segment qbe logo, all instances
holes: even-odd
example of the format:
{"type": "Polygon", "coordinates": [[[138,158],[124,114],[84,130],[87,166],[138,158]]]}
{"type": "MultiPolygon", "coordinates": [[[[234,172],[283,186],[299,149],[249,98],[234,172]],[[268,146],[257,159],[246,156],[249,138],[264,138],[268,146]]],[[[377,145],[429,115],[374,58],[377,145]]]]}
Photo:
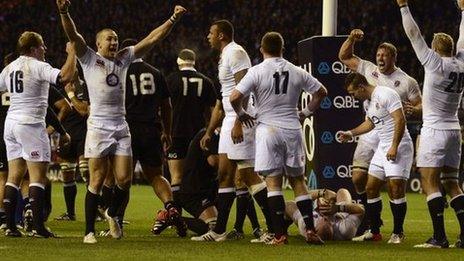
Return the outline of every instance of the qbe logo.
{"type": "Polygon", "coordinates": [[[341,165],[337,167],[336,172],[337,176],[341,178],[351,178],[352,176],[352,170],[353,166],[351,165],[345,166],[347,165],[341,165]]]}
{"type": "Polygon", "coordinates": [[[330,67],[328,63],[326,62],[321,62],[318,67],[318,70],[319,74],[324,75],[329,74],[330,72],[330,67]]]}
{"type": "Polygon", "coordinates": [[[319,74],[323,75],[327,75],[328,74],[332,71],[335,74],[349,74],[351,71],[346,65],[339,61],[336,61],[331,64],[328,64],[330,63],[323,61],[325,62],[320,62],[317,69],[319,74]]]}
{"type": "Polygon", "coordinates": [[[320,104],[320,108],[323,109],[330,109],[332,106],[332,102],[330,98],[329,97],[325,97],[321,102],[320,104]]]}
{"type": "Polygon", "coordinates": [[[333,100],[333,106],[338,109],[345,109],[356,108],[360,108],[360,101],[351,96],[335,96],[333,100]]]}
{"type": "Polygon", "coordinates": [[[334,138],[331,132],[329,131],[324,131],[321,136],[321,142],[324,144],[332,144],[334,140],[334,138]]]}
{"type": "Polygon", "coordinates": [[[327,179],[333,179],[336,173],[333,167],[331,166],[325,166],[322,172],[324,178],[327,179]]]}

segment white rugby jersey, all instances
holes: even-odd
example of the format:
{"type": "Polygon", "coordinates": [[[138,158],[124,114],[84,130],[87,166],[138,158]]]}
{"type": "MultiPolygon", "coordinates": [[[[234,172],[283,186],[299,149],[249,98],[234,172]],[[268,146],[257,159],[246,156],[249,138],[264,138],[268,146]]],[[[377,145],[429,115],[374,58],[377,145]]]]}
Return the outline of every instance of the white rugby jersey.
{"type": "Polygon", "coordinates": [[[442,130],[459,130],[460,128],[457,112],[462,97],[464,81],[464,50],[459,50],[457,54],[453,57],[442,57],[428,47],[417,26],[412,17],[408,7],[403,7],[401,10],[403,25],[418,58],[424,67],[425,71],[423,91],[422,114],[424,127],[442,130]]]}
{"type": "MultiPolygon", "coordinates": [[[[351,240],[356,234],[358,228],[361,223],[361,219],[359,215],[351,214],[343,212],[339,212],[329,217],[330,222],[332,223],[333,233],[333,240],[351,240]]],[[[313,215],[315,227],[317,227],[319,222],[323,222],[323,217],[317,212],[313,210],[313,215]]]]}
{"type": "Polygon", "coordinates": [[[5,67],[0,76],[0,91],[6,91],[10,92],[10,105],[6,119],[12,119],[20,122],[26,124],[44,123],[48,105],[49,88],[50,84],[57,84],[59,74],[60,70],[52,67],[50,64],[40,61],[35,58],[27,56],[21,56],[5,67]]]}
{"type": "Polygon", "coordinates": [[[88,86],[90,108],[89,119],[118,120],[124,119],[125,113],[125,83],[127,71],[132,61],[135,60],[134,51],[134,47],[131,46],[119,51],[114,60],[110,60],[103,57],[87,46],[87,52],[83,56],[78,58],[83,70],[85,80],[88,86]],[[107,82],[107,76],[113,73],[118,77],[119,83],[114,86],[110,86],[107,82]]]}
{"type": "MultiPolygon", "coordinates": [[[[399,95],[395,91],[390,88],[382,86],[376,86],[372,94],[366,116],[374,123],[381,143],[388,144],[392,142],[393,140],[395,125],[394,120],[390,113],[402,108],[402,104],[399,95]]],[[[409,140],[411,139],[408,131],[405,125],[405,131],[402,140],[409,140]]]]}
{"type": "Polygon", "coordinates": [[[301,128],[297,111],[297,106],[301,92],[303,90],[312,94],[319,90],[323,85],[303,69],[294,65],[281,57],[276,57],[266,59],[261,63],[251,68],[237,86],[236,89],[245,95],[253,94],[255,101],[256,118],[258,122],[273,126],[289,129],[297,129],[301,128]]]}
{"type": "Polygon", "coordinates": [[[375,86],[379,85],[391,88],[395,90],[399,95],[402,101],[410,101],[416,99],[421,96],[420,89],[418,84],[416,80],[411,77],[399,68],[389,75],[383,74],[379,71],[378,66],[377,66],[371,62],[364,60],[360,60],[357,70],[357,72],[365,76],[369,83],[375,86]]]}
{"type": "Polygon", "coordinates": [[[251,62],[249,57],[247,53],[243,47],[232,41],[227,45],[223,48],[218,66],[218,75],[219,81],[221,85],[222,101],[224,110],[226,115],[235,115],[235,112],[230,104],[229,97],[236,85],[234,75],[238,72],[247,69],[251,68],[251,62]]]}

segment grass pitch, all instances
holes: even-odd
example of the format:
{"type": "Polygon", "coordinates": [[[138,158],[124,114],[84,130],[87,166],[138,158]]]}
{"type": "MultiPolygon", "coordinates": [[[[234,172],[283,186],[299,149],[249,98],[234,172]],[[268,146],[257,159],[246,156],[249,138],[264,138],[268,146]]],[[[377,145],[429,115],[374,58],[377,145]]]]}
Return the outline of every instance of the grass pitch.
{"type": "MultiPolygon", "coordinates": [[[[248,219],[245,223],[245,233],[249,235],[244,240],[217,243],[213,242],[193,242],[188,238],[178,238],[173,230],[168,229],[161,236],[153,236],[150,231],[155,211],[161,208],[162,204],[155,197],[151,187],[145,186],[133,186],[131,192],[131,199],[127,210],[126,219],[130,221],[130,225],[126,225],[124,231],[125,235],[123,239],[119,240],[97,237],[98,243],[94,245],[86,245],[82,243],[84,228],[84,203],[85,187],[79,184],[77,200],[77,221],[72,222],[64,221],[57,221],[51,220],[65,211],[61,184],[55,183],[53,189],[53,211],[47,226],[63,238],[55,239],[17,238],[6,238],[0,235],[0,260],[160,260],[311,260],[404,260],[413,258],[417,260],[463,260],[464,249],[414,249],[413,245],[425,241],[432,233],[424,195],[408,194],[408,211],[405,223],[406,241],[401,245],[390,245],[386,243],[392,228],[392,219],[387,198],[384,193],[384,210],[382,215],[385,225],[381,230],[384,237],[383,242],[328,242],[323,246],[312,246],[305,244],[303,238],[298,235],[294,225],[290,229],[289,245],[283,246],[270,246],[249,243],[251,230],[248,219]]],[[[450,243],[454,243],[458,233],[458,224],[453,209],[447,209],[445,215],[445,223],[450,243]]],[[[236,215],[234,206],[229,221],[229,227],[232,227],[236,215]]],[[[97,225],[97,230],[107,229],[107,224],[100,221],[97,225]]],[[[287,190],[286,198],[291,199],[293,194],[287,190]]],[[[265,222],[259,212],[262,226],[265,222]]]]}

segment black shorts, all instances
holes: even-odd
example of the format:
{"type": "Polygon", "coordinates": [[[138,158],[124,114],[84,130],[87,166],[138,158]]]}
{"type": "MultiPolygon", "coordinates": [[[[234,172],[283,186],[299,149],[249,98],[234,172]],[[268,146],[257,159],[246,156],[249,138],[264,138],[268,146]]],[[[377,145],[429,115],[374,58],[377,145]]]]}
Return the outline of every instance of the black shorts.
{"type": "Polygon", "coordinates": [[[75,139],[71,138],[71,142],[67,145],[60,148],[58,152],[59,157],[69,162],[76,162],[80,156],[84,155],[85,142],[85,138],[83,139],[75,139]]]}
{"type": "Polygon", "coordinates": [[[1,138],[0,145],[0,171],[8,171],[8,161],[6,151],[6,146],[4,142],[3,138],[1,138]]]}
{"type": "Polygon", "coordinates": [[[179,159],[183,159],[186,157],[188,150],[189,145],[192,139],[190,138],[186,138],[174,137],[176,138],[172,138],[172,143],[167,153],[167,159],[172,160],[179,159]]]}
{"type": "Polygon", "coordinates": [[[208,207],[215,206],[215,202],[216,198],[214,194],[212,193],[205,193],[207,194],[201,193],[180,193],[179,196],[179,200],[178,202],[183,209],[184,209],[190,214],[196,218],[198,218],[204,210],[208,208],[208,207]]]}
{"type": "Polygon", "coordinates": [[[128,122],[131,136],[131,140],[134,163],[138,160],[142,164],[154,167],[159,167],[162,163],[162,151],[161,138],[160,131],[158,127],[152,123],[128,122]]]}

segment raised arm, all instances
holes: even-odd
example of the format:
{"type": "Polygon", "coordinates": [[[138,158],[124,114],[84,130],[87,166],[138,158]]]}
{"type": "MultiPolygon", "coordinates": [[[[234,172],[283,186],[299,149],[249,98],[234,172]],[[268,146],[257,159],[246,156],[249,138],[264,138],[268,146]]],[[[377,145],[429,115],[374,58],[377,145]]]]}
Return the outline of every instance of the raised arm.
{"type": "Polygon", "coordinates": [[[154,45],[164,39],[169,33],[173,27],[176,23],[182,16],[187,10],[183,7],[177,4],[174,9],[173,15],[160,26],[154,29],[151,33],[138,43],[135,46],[134,53],[135,51],[135,57],[140,58],[142,57],[153,48],[154,45]]]}
{"type": "Polygon", "coordinates": [[[462,49],[464,49],[464,0],[457,0],[458,5],[460,10],[461,10],[461,20],[459,30],[459,37],[456,46],[456,50],[457,52],[462,49]]]}
{"type": "Polygon", "coordinates": [[[424,39],[418,26],[412,16],[409,9],[408,4],[408,0],[396,0],[400,9],[402,18],[402,22],[405,32],[408,37],[419,60],[425,68],[431,70],[435,70],[439,66],[440,62],[440,57],[431,49],[427,45],[424,39]]]}
{"type": "Polygon", "coordinates": [[[69,0],[56,0],[56,1],[60,14],[62,26],[69,40],[70,41],[75,43],[76,53],[78,57],[82,57],[85,53],[87,49],[87,46],[85,41],[81,34],[78,33],[75,25],[72,19],[69,14],[68,9],[71,4],[69,0]]]}
{"type": "Polygon", "coordinates": [[[71,82],[77,69],[76,55],[76,51],[75,44],[68,42],[66,46],[67,58],[65,62],[60,71],[60,82],[64,84],[71,82]]]}
{"type": "Polygon", "coordinates": [[[347,66],[353,71],[357,71],[357,69],[359,65],[361,59],[357,56],[354,53],[354,49],[355,43],[362,40],[364,36],[364,34],[362,30],[358,29],[353,29],[347,39],[342,45],[339,51],[338,58],[339,56],[340,61],[344,63],[347,66]]]}

